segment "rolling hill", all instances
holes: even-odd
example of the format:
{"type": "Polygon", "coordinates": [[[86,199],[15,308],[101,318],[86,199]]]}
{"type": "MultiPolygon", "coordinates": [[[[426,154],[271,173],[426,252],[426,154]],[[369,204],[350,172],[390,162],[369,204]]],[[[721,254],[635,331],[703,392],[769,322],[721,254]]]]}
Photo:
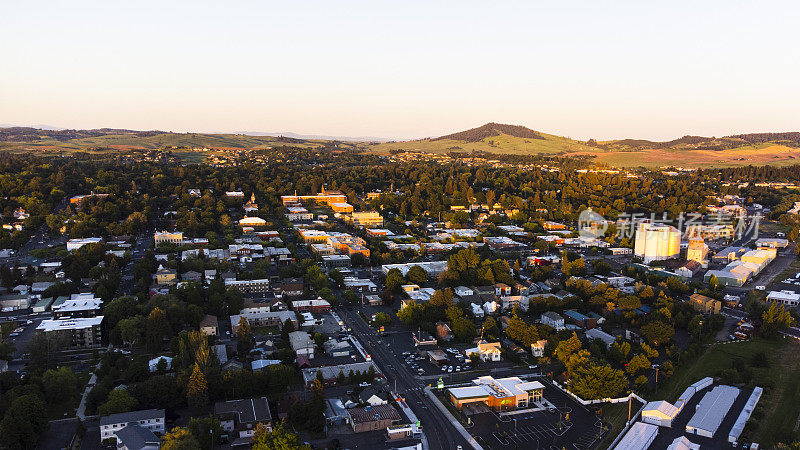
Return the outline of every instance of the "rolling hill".
{"type": "Polygon", "coordinates": [[[417,151],[434,153],[467,152],[477,151],[501,154],[590,155],[596,162],[616,166],[644,166],[649,167],[672,166],[699,167],[722,167],[744,165],[787,165],[800,163],[800,132],[745,134],[721,137],[687,136],[664,142],[636,139],[623,139],[597,142],[593,140],[585,142],[532,130],[524,126],[489,123],[479,127],[438,137],[409,141],[372,144],[371,150],[380,153],[389,153],[395,151],[417,151]]]}
{"type": "MultiPolygon", "coordinates": [[[[724,167],[744,165],[787,165],[800,163],[800,132],[742,134],[722,137],[687,136],[664,142],[636,139],[625,139],[605,141],[582,141],[533,130],[524,126],[493,123],[434,138],[395,142],[337,142],[337,147],[343,149],[366,149],[371,152],[386,154],[399,151],[414,151],[440,154],[482,152],[498,154],[535,155],[591,156],[596,162],[616,166],[643,166],[724,167]]],[[[105,128],[88,130],[42,129],[27,127],[0,128],[0,151],[70,152],[81,151],[98,153],[166,148],[178,148],[190,152],[194,148],[231,149],[264,149],[284,145],[313,148],[330,145],[332,140],[250,134],[198,133],[177,133],[154,130],[144,131],[105,128]]]]}

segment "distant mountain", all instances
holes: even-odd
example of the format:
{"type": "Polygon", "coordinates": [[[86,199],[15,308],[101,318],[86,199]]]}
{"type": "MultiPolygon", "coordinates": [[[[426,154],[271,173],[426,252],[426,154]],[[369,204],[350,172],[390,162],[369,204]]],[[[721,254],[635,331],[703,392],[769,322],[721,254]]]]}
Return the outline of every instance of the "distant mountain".
{"type": "Polygon", "coordinates": [[[356,142],[386,142],[391,141],[391,139],[369,136],[358,136],[354,137],[325,135],[301,134],[290,132],[264,132],[242,131],[235,133],[251,136],[264,136],[279,137],[281,136],[309,140],[326,140],[333,141],[356,142]]]}
{"type": "Polygon", "coordinates": [[[541,134],[524,126],[516,125],[500,124],[491,122],[482,126],[459,132],[439,137],[432,140],[462,140],[468,142],[478,142],[490,137],[499,136],[503,134],[510,136],[529,139],[547,139],[541,134]]]}

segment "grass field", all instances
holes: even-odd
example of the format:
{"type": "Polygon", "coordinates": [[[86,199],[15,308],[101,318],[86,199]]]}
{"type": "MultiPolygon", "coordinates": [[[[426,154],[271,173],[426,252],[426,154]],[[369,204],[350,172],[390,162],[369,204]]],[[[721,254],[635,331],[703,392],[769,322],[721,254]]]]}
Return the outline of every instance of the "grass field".
{"type": "MultiPolygon", "coordinates": [[[[597,448],[600,449],[608,448],[616,437],[624,427],[628,418],[628,403],[617,403],[615,404],[606,404],[602,406],[602,413],[603,421],[611,425],[611,431],[600,443],[597,448]]],[[[631,401],[631,415],[635,415],[638,410],[644,405],[635,399],[631,401]]]]}
{"type": "Polygon", "coordinates": [[[753,165],[764,165],[783,166],[800,164],[800,150],[780,145],[774,145],[765,144],[759,146],[717,151],[707,150],[694,150],[658,149],[623,152],[584,152],[580,154],[596,156],[594,161],[612,166],[623,167],[636,167],[640,166],[649,167],[676,166],[684,167],[705,168],[731,167],[753,165]]]}
{"type": "Polygon", "coordinates": [[[715,345],[708,347],[702,355],[689,363],[677,369],[673,377],[662,384],[656,393],[648,397],[675,402],[680,394],[691,384],[707,376],[715,376],[720,370],[730,368],[734,359],[742,359],[750,367],[750,359],[759,352],[763,352],[768,356],[769,366],[762,368],[753,367],[753,377],[748,386],[760,386],[764,388],[764,393],[743,436],[744,441],[753,440],[762,444],[763,448],[770,448],[778,441],[792,441],[795,435],[794,429],[800,415],[800,343],[792,339],[783,339],[773,340],[755,339],[750,341],[715,345]]]}

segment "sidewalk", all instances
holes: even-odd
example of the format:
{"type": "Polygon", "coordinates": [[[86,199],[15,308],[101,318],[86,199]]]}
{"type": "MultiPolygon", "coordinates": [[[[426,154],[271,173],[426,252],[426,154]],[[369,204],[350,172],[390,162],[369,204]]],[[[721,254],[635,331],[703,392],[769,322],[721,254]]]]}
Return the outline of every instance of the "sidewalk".
{"type": "Polygon", "coordinates": [[[456,429],[475,450],[483,450],[482,446],[475,440],[473,436],[469,434],[459,421],[454,418],[450,412],[431,391],[431,387],[426,387],[424,390],[429,399],[433,402],[442,413],[444,417],[450,421],[456,429]]]}

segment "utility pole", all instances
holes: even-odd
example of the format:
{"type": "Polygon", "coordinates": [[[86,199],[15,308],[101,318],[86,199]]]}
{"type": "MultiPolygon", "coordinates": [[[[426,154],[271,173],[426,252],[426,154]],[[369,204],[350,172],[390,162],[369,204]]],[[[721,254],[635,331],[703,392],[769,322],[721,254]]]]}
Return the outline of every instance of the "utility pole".
{"type": "Polygon", "coordinates": [[[630,422],[631,418],[632,397],[631,395],[630,395],[629,394],[628,407],[628,423],[630,422]]]}

